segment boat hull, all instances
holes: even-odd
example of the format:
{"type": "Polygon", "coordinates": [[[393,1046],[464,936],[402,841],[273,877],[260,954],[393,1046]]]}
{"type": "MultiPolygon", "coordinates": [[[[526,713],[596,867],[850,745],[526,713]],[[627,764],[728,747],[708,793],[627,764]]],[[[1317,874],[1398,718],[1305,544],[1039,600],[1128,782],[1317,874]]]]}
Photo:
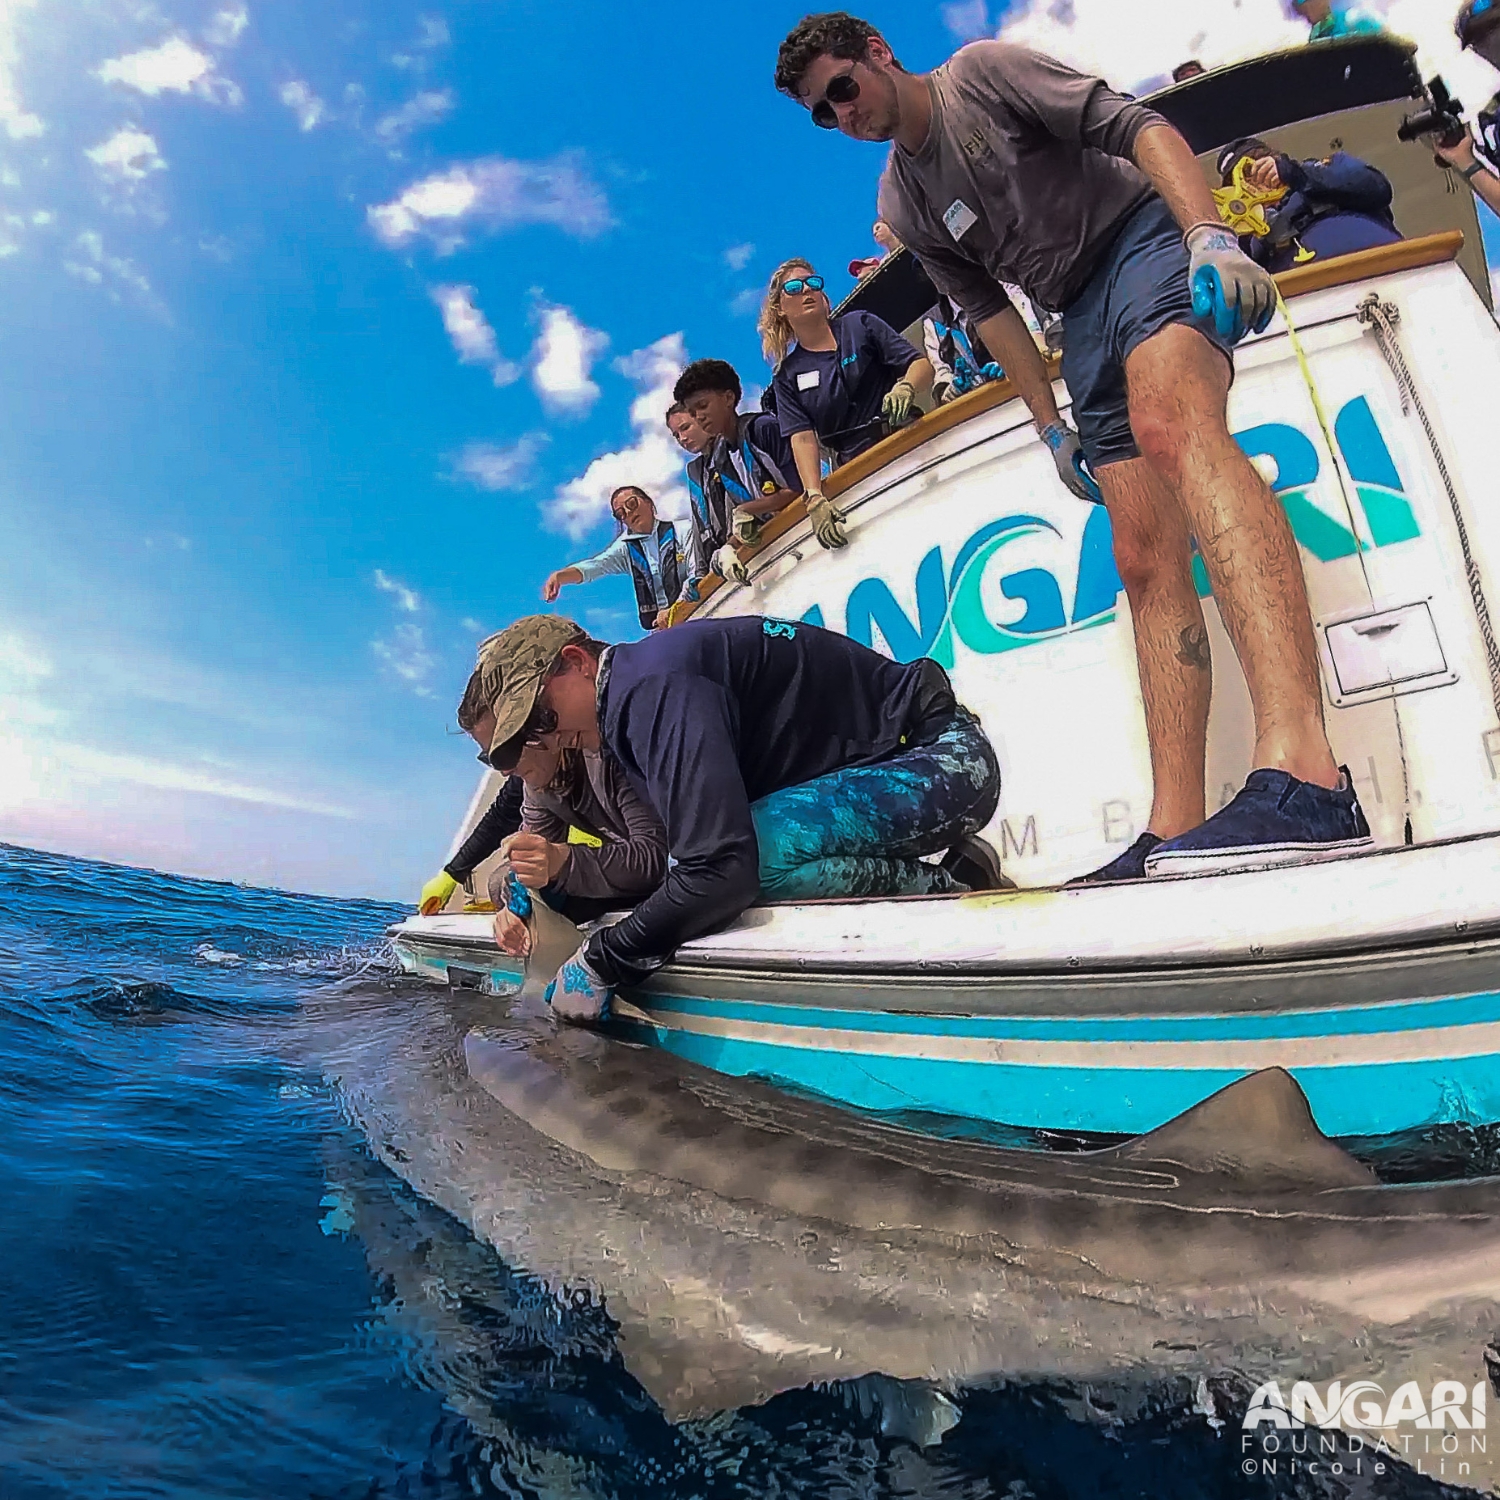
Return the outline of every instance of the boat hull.
{"type": "Polygon", "coordinates": [[[626,1024],[687,1059],[735,1076],[752,1076],[825,1095],[865,1110],[958,1116],[1030,1129],[1133,1133],[1152,1129],[1260,1067],[1284,1066],[1305,1090],[1321,1130],[1338,1136],[1391,1134],[1440,1122],[1500,1122],[1500,945],[1474,949],[1389,955],[1333,966],[1310,961],[1229,973],[1121,975],[1089,989],[1076,980],[1031,986],[976,984],[966,1014],[900,1008],[861,980],[864,1006],[838,1005],[829,985],[798,985],[796,1000],[724,998],[745,985],[720,973],[699,986],[675,976],[668,993],[636,994],[620,1008],[626,1024]],[[1258,1009],[1240,1003],[1255,989],[1284,1001],[1286,991],[1321,991],[1322,1003],[1258,1009]],[[1052,1012],[1040,1014],[1028,1003],[1043,986],[1052,992],[1052,1012]],[[1058,1014],[1058,999],[1082,1002],[1076,1014],[1058,1014]]]}

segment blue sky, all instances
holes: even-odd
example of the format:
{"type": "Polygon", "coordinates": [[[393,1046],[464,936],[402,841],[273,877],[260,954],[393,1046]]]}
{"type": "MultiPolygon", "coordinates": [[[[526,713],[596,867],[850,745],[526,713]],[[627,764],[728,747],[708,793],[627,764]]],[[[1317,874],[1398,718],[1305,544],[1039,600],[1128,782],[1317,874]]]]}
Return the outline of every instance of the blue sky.
{"type": "MultiPolygon", "coordinates": [[[[476,778],[471,746],[447,733],[478,637],[537,607],[545,573],[606,542],[602,500],[610,484],[634,477],[673,496],[677,460],[660,426],[663,391],[685,357],[719,355],[763,383],[753,311],[768,271],[790,253],[810,255],[842,289],[847,259],[865,252],[881,153],[815,130],[769,84],[777,43],[805,5],[446,3],[0,0],[0,839],[184,871],[332,893],[409,897],[440,862],[476,778]]],[[[867,4],[910,67],[926,68],[998,18],[981,4],[907,5],[867,4]]],[[[629,584],[613,579],[562,596],[601,635],[634,633],[629,584]]]]}

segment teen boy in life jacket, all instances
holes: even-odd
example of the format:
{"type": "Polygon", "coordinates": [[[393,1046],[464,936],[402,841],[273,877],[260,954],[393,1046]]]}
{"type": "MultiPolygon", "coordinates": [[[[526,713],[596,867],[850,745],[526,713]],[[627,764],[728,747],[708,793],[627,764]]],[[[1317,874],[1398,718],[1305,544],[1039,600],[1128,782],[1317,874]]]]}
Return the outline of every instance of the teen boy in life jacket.
{"type": "Polygon", "coordinates": [[[729,536],[726,496],[719,490],[711,503],[707,477],[709,453],[716,441],[701,426],[680,401],[675,401],[666,414],[666,423],[679,445],[689,456],[685,469],[685,481],[689,498],[689,514],[686,539],[686,577],[679,597],[685,602],[696,603],[699,597],[698,587],[704,577],[714,571],[714,553],[729,536]]]}
{"type": "Polygon", "coordinates": [[[1004,370],[992,358],[965,314],[946,295],[940,295],[937,303],[923,319],[923,339],[924,351],[933,369],[932,395],[936,404],[941,405],[989,381],[1003,378],[1004,370]]]}
{"type": "Polygon", "coordinates": [[[690,362],[674,385],[674,397],[712,439],[712,447],[705,452],[704,491],[715,491],[704,512],[717,520],[727,513],[729,534],[716,536],[711,558],[714,572],[734,581],[745,582],[748,575],[731,542],[753,543],[764,519],[785,507],[801,489],[790,447],[781,434],[778,419],[766,412],[741,413],[742,384],[734,368],[724,360],[703,359],[690,362]]]}
{"type": "Polygon", "coordinates": [[[667,611],[682,593],[685,561],[674,523],[657,518],[654,501],[639,487],[625,485],[613,491],[609,506],[621,532],[602,552],[549,574],[542,591],[546,602],[554,602],[563,586],[582,583],[613,574],[628,573],[634,585],[641,627],[648,630],[665,626],[667,611]]]}

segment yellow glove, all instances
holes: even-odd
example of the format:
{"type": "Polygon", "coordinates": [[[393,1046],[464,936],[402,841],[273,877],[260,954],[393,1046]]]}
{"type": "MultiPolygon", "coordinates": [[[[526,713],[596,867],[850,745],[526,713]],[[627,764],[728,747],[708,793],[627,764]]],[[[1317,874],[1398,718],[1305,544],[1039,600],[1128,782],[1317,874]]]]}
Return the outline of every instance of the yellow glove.
{"type": "Polygon", "coordinates": [[[731,531],[735,540],[746,545],[754,545],[758,539],[762,526],[762,519],[741,507],[736,507],[731,514],[731,531]]]}
{"type": "Polygon", "coordinates": [[[458,883],[445,869],[429,880],[422,888],[419,899],[419,910],[421,915],[431,915],[442,911],[457,888],[458,883]]]}
{"type": "Polygon", "coordinates": [[[910,382],[903,379],[897,381],[883,399],[881,413],[890,429],[894,430],[905,424],[911,416],[916,392],[910,382]]]}
{"type": "Polygon", "coordinates": [[[826,549],[838,549],[847,545],[847,538],[844,527],[846,516],[833,503],[819,492],[806,496],[806,512],[816,538],[820,545],[826,549]]]}

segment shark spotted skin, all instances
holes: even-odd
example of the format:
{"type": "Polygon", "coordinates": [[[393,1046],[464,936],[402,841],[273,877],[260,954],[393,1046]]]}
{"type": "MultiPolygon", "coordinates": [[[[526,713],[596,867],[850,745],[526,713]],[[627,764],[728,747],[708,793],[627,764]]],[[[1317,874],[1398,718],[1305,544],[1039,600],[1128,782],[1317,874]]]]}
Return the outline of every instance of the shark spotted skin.
{"type": "MultiPolygon", "coordinates": [[[[1243,1081],[1154,1133],[1105,1152],[1072,1155],[1013,1151],[907,1133],[595,1034],[498,1017],[493,999],[411,992],[332,997],[305,1034],[380,1159],[515,1265],[559,1288],[585,1286],[605,1299],[626,1365],[672,1420],[751,1405],[784,1390],[879,1373],[956,1392],[997,1378],[1085,1380],[1100,1389],[1139,1379],[1236,1373],[1247,1380],[1419,1382],[1485,1380],[1484,1348],[1500,1323],[1500,1181],[1485,1178],[1424,1187],[1386,1187],[1315,1128],[1296,1084],[1276,1072],[1243,1081]]],[[[1475,1456],[1472,1482],[1495,1486],[1494,1457],[1475,1456]]]]}

